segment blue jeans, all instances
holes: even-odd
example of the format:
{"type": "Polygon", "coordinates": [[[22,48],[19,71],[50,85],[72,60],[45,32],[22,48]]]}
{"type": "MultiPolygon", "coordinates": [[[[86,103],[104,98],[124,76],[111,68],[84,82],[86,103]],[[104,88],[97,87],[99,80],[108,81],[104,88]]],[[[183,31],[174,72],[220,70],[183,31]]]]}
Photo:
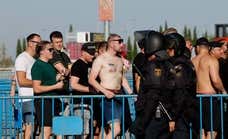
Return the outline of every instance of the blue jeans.
{"type": "Polygon", "coordinates": [[[104,103],[104,123],[107,124],[111,124],[112,122],[113,119],[113,122],[121,122],[122,114],[122,100],[121,98],[117,98],[109,99],[105,98],[104,103]],[[112,106],[112,99],[113,101],[113,109],[112,106]],[[112,108],[113,110],[113,116],[112,113],[112,108]]]}

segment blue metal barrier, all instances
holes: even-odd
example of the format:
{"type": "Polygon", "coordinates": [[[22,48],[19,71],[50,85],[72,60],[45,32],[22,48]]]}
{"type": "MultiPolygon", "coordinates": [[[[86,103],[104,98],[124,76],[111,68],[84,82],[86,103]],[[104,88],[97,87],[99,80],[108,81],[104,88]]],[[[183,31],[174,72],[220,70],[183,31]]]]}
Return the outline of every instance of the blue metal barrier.
{"type": "MultiPolygon", "coordinates": [[[[0,136],[5,137],[5,136],[10,137],[16,137],[15,126],[11,123],[15,122],[14,117],[13,110],[13,106],[9,103],[11,103],[12,99],[19,100],[31,98],[34,100],[40,99],[43,101],[46,99],[51,98],[53,102],[54,102],[55,99],[60,99],[61,97],[61,100],[67,99],[69,103],[68,108],[69,111],[67,115],[63,115],[65,114],[64,108],[64,101],[62,101],[61,106],[61,115],[64,116],[75,116],[74,113],[75,109],[74,99],[77,98],[81,100],[83,103],[87,99],[91,100],[90,101],[90,107],[94,107],[94,101],[98,99],[100,100],[102,106],[101,111],[101,119],[102,117],[101,126],[105,128],[104,115],[104,101],[105,97],[102,95],[79,96],[45,96],[39,97],[41,96],[29,97],[19,97],[17,96],[13,97],[5,96],[1,95],[0,100],[0,107],[1,105],[0,114],[0,136]]],[[[208,97],[210,105],[210,119],[211,131],[214,131],[213,126],[214,128],[213,121],[217,113],[213,113],[214,108],[212,104],[214,99],[218,99],[219,109],[221,115],[220,118],[221,118],[220,122],[219,135],[218,135],[221,139],[225,139],[227,136],[224,135],[227,133],[227,128],[224,128],[224,119],[228,118],[228,117],[224,117],[224,110],[227,106],[224,107],[224,99],[228,97],[228,95],[197,95],[197,98],[199,98],[199,105],[200,109],[199,116],[200,120],[199,123],[200,129],[203,129],[203,99],[208,97]]],[[[121,102],[122,106],[128,105],[126,103],[126,98],[131,99],[135,99],[133,98],[137,95],[117,95],[116,98],[120,98],[121,102]]],[[[80,111],[81,109],[81,114],[78,116],[84,117],[84,110],[88,108],[82,104],[79,107],[80,111]]],[[[122,110],[123,113],[121,121],[123,124],[125,121],[125,107],[122,107],[122,110]]],[[[124,137],[126,125],[122,124],[121,128],[122,128],[121,134],[124,139],[124,137]]],[[[95,120],[93,118],[94,112],[92,109],[90,112],[91,121],[95,120]]],[[[90,133],[91,139],[94,135],[93,132],[94,128],[90,128],[90,133]]],[[[193,138],[192,134],[193,130],[194,129],[190,128],[190,139],[193,138]]],[[[104,137],[105,129],[101,127],[101,132],[103,133],[103,137],[104,137]]],[[[112,111],[114,110],[113,100],[112,102],[112,111]]],[[[21,109],[21,105],[19,105],[20,103],[16,105],[20,109],[21,109]]],[[[90,122],[90,127],[92,127],[94,123],[90,122]]],[[[112,114],[112,121],[114,120],[113,117],[114,117],[113,112],[112,114]]],[[[45,107],[44,103],[42,103],[42,107],[44,108],[45,107]]],[[[52,112],[54,118],[54,109],[53,108],[52,112]]],[[[200,137],[202,137],[202,132],[200,132],[200,137]]],[[[135,113],[131,110],[131,114],[135,113]]],[[[53,107],[55,103],[52,103],[53,107]]],[[[192,127],[191,123],[189,126],[192,127]]],[[[115,131],[111,131],[112,133],[115,131]]]]}
{"type": "MultiPolygon", "coordinates": [[[[3,137],[8,137],[13,138],[17,136],[17,131],[22,132],[22,115],[19,115],[19,119],[17,122],[15,119],[14,108],[13,110],[12,99],[17,100],[16,107],[19,111],[19,114],[21,114],[22,106],[18,101],[23,99],[30,98],[34,100],[39,99],[44,100],[50,98],[54,101],[54,99],[62,99],[61,108],[61,115],[66,116],[64,113],[65,107],[63,99],[67,99],[69,103],[69,113],[66,115],[70,117],[74,115],[74,106],[75,108],[74,99],[76,98],[81,99],[82,103],[87,99],[90,99],[90,106],[93,107],[94,105],[94,101],[98,99],[100,100],[102,106],[101,109],[101,127],[102,137],[104,138],[105,129],[102,127],[105,127],[104,116],[104,101],[105,97],[102,95],[77,96],[56,96],[34,97],[17,97],[19,96],[11,97],[9,96],[10,84],[10,80],[6,79],[0,81],[0,137],[5,138],[3,137]]],[[[210,118],[210,130],[212,131],[214,130],[214,126],[213,122],[216,114],[220,114],[220,125],[221,125],[219,129],[218,138],[223,139],[228,138],[227,134],[228,132],[228,122],[227,101],[228,95],[196,95],[199,100],[199,112],[198,117],[199,115],[199,121],[198,123],[199,129],[203,129],[203,98],[209,98],[210,114],[209,112],[210,118]],[[220,113],[213,113],[214,108],[213,105],[213,100],[218,98],[219,109],[220,107],[220,113]]],[[[131,117],[134,121],[135,116],[134,105],[134,99],[137,95],[119,95],[115,98],[121,98],[121,102],[123,106],[127,105],[126,101],[127,99],[130,107],[131,117]]],[[[122,124],[121,128],[122,128],[121,134],[123,139],[125,134],[126,124],[122,124]]],[[[191,122],[189,126],[190,128],[189,133],[190,135],[190,139],[195,138],[193,137],[194,129],[191,129],[192,125],[191,122]]],[[[79,116],[84,117],[84,110],[87,108],[80,104],[81,115],[79,116]]],[[[125,118],[125,106],[122,109],[123,116],[122,114],[122,123],[124,123],[126,119],[125,118]]],[[[91,121],[94,120],[93,116],[95,111],[91,110],[90,113],[91,121]]],[[[93,138],[94,134],[93,135],[94,129],[90,128],[90,134],[91,138],[93,138]]],[[[113,104],[112,100],[112,123],[113,121],[113,104]]],[[[201,134],[197,136],[202,138],[202,132],[198,132],[201,134]]],[[[90,121],[90,127],[93,127],[93,123],[90,121]]],[[[42,101],[42,108],[46,107],[42,101]]],[[[54,109],[52,109],[52,115],[54,115],[54,109]]],[[[132,80],[130,80],[130,84],[132,87],[132,80]]],[[[53,108],[55,103],[52,103],[53,108]]],[[[113,135],[114,131],[111,131],[113,135]]],[[[44,118],[42,114],[42,119],[44,118]]],[[[84,129],[84,127],[81,128],[84,129]]]]}
{"type": "MultiPolygon", "coordinates": [[[[102,109],[106,106],[104,104],[105,96],[101,95],[90,95],[88,96],[43,96],[25,97],[21,97],[17,96],[13,97],[5,96],[0,97],[0,106],[6,106],[3,104],[7,102],[7,103],[12,101],[12,99],[16,100],[20,101],[19,102],[16,107],[21,110],[22,110],[22,105],[20,104],[21,100],[26,99],[31,99],[34,101],[33,102],[39,99],[41,99],[42,114],[43,112],[44,114],[44,109],[45,105],[44,101],[48,99],[50,100],[51,98],[53,108],[55,107],[54,100],[61,100],[68,99],[69,114],[65,115],[66,110],[64,106],[63,108],[65,102],[63,100],[61,103],[60,113],[61,115],[60,116],[67,116],[72,117],[70,116],[75,116],[75,109],[74,109],[77,104],[75,104],[74,99],[80,99],[83,103],[79,105],[80,113],[78,116],[82,118],[84,123],[84,111],[88,108],[83,104],[86,99],[90,99],[90,122],[89,137],[90,135],[92,139],[94,135],[92,126],[93,127],[94,116],[94,112],[93,108],[94,104],[94,100],[98,100],[103,103],[101,103],[102,108],[101,109],[101,113],[102,117],[101,122],[102,127],[101,128],[102,132],[105,133],[104,131],[105,127],[104,116],[104,109],[102,109]]],[[[121,110],[123,114],[122,116],[121,123],[125,123],[126,119],[125,114],[125,105],[129,105],[127,104],[126,103],[126,99],[133,99],[137,96],[135,95],[118,95],[114,98],[121,100],[122,109],[121,110]]],[[[10,125],[12,125],[8,123],[16,122],[15,121],[13,113],[13,106],[11,105],[7,105],[11,107],[10,111],[6,111],[7,116],[0,113],[0,116],[1,122],[5,122],[10,125]]],[[[11,130],[7,130],[6,134],[6,130],[3,126],[3,124],[1,124],[0,131],[0,135],[3,137],[14,137],[16,136],[15,132],[16,128],[15,126],[7,127],[8,128],[13,129],[11,130]]],[[[114,122],[114,109],[115,109],[114,105],[114,101],[112,99],[112,115],[111,113],[112,119],[112,123],[114,122]]],[[[121,128],[122,128],[121,136],[124,138],[125,132],[125,128],[126,128],[125,124],[122,124],[121,128]]],[[[44,123],[44,117],[43,113],[41,119],[42,117],[41,127],[43,127],[44,123]]],[[[52,109],[52,116],[54,119],[54,117],[55,109],[52,109]]],[[[54,129],[55,133],[60,133],[60,130],[59,132],[54,129]]],[[[85,123],[82,128],[84,130],[85,128],[85,123]]],[[[112,128],[113,129],[114,128],[114,124],[112,124],[112,128]]],[[[112,130],[112,134],[114,135],[114,130],[112,130]]],[[[34,109],[32,113],[36,113],[34,109]]],[[[129,115],[129,118],[133,116],[129,115]]],[[[2,109],[0,110],[6,110],[4,109],[6,108],[2,109]]],[[[135,114],[133,113],[135,112],[131,113],[131,114],[135,114]]],[[[103,135],[103,139],[104,137],[104,133],[103,135]]]]}
{"type": "MultiPolygon", "coordinates": [[[[205,113],[202,113],[205,111],[203,105],[205,105],[204,103],[208,104],[204,101],[208,101],[209,99],[209,103],[210,113],[207,114],[210,115],[210,127],[211,137],[212,135],[212,131],[213,131],[217,130],[218,134],[218,138],[223,139],[224,139],[228,138],[228,133],[227,135],[228,129],[226,126],[224,129],[224,123],[227,122],[228,116],[227,109],[228,108],[224,108],[224,105],[227,105],[227,101],[228,95],[216,94],[214,95],[197,95],[197,96],[199,99],[199,112],[200,122],[199,120],[200,128],[200,139],[202,138],[203,133],[202,129],[204,129],[204,122],[202,121],[206,120],[204,118],[205,113]],[[216,116],[220,116],[218,121],[216,122],[220,122],[220,127],[219,129],[215,129],[214,121],[216,121],[216,116]],[[218,112],[219,113],[215,113],[216,108],[218,112]],[[226,102],[224,102],[224,99],[226,99],[226,102]],[[226,117],[224,117],[224,114],[226,114],[226,117]]],[[[226,123],[226,124],[227,125],[228,123],[226,123]]]]}

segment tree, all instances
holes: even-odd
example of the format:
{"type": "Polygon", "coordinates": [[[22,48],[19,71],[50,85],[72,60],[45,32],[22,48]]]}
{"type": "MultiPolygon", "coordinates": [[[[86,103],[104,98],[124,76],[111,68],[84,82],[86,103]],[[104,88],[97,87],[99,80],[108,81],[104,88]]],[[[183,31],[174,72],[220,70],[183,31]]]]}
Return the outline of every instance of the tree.
{"type": "Polygon", "coordinates": [[[27,39],[23,38],[22,47],[22,51],[25,51],[26,47],[26,40],[27,39]]]}
{"type": "Polygon", "coordinates": [[[21,42],[19,38],[17,41],[16,54],[17,57],[22,51],[21,42]]]}
{"type": "Polygon", "coordinates": [[[198,28],[194,27],[193,32],[193,36],[192,43],[195,44],[197,39],[197,29],[198,28]]]}
{"type": "Polygon", "coordinates": [[[204,34],[203,35],[203,36],[208,39],[208,37],[209,39],[208,34],[206,30],[204,34]]]}
{"type": "Polygon", "coordinates": [[[0,51],[1,51],[0,55],[1,53],[0,62],[0,66],[4,68],[7,67],[9,67],[13,65],[13,61],[11,57],[7,57],[6,52],[6,47],[4,43],[1,45],[0,51]]]}
{"type": "Polygon", "coordinates": [[[168,25],[166,20],[165,23],[164,30],[167,30],[168,29],[168,25]]]}
{"type": "Polygon", "coordinates": [[[189,27],[187,35],[187,39],[192,40],[192,38],[191,29],[189,27]]]}
{"type": "Polygon", "coordinates": [[[69,32],[72,33],[73,31],[73,27],[71,23],[69,27],[69,32]]]}
{"type": "Polygon", "coordinates": [[[132,46],[130,37],[129,35],[127,42],[127,59],[131,61],[132,59],[132,46]]]}
{"type": "Polygon", "coordinates": [[[163,28],[160,24],[159,28],[159,32],[162,33],[163,32],[163,28]]]}
{"type": "Polygon", "coordinates": [[[184,33],[184,38],[187,38],[188,34],[188,29],[186,25],[184,27],[183,35],[184,33]]]}
{"type": "Polygon", "coordinates": [[[6,48],[4,42],[2,45],[2,49],[1,53],[3,61],[6,57],[6,48]]]}

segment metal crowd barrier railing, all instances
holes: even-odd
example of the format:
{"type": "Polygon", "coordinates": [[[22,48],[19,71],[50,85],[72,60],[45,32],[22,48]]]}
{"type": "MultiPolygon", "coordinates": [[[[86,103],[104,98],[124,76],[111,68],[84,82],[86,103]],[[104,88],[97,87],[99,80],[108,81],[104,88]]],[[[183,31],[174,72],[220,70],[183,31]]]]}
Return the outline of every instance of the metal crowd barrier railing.
{"type": "MultiPolygon", "coordinates": [[[[218,118],[219,116],[219,121],[215,121],[221,126],[219,127],[221,128],[217,129],[218,133],[217,132],[218,139],[227,139],[228,137],[228,112],[227,108],[228,102],[228,95],[216,94],[214,95],[197,95],[197,97],[199,100],[199,119],[200,135],[200,139],[202,139],[203,130],[202,132],[202,130],[204,126],[204,124],[203,120],[205,120],[204,115],[209,115],[210,119],[210,132],[215,131],[214,123],[216,115],[218,118]],[[206,111],[202,108],[205,108],[205,105],[208,105],[209,103],[209,108],[210,113],[202,113],[206,111]],[[216,111],[217,109],[217,113],[216,111]],[[208,102],[205,102],[206,101],[208,102]]],[[[211,135],[212,137],[212,134],[211,135]]]]}
{"type": "MultiPolygon", "coordinates": [[[[104,104],[105,98],[103,95],[69,96],[50,96],[18,97],[19,96],[12,97],[4,95],[10,91],[2,91],[1,89],[0,96],[0,136],[4,138],[5,137],[15,138],[17,136],[21,139],[23,135],[22,116],[21,114],[22,108],[20,101],[24,99],[32,99],[33,104],[36,100],[40,99],[42,103],[42,109],[45,107],[44,102],[45,99],[51,99],[54,108],[54,100],[61,100],[61,105],[60,116],[67,118],[75,116],[74,111],[74,107],[78,106],[80,110],[80,115],[76,115],[82,118],[83,122],[84,112],[85,109],[89,109],[91,118],[89,124],[90,124],[89,133],[90,138],[93,138],[94,134],[93,124],[94,118],[93,119],[94,114],[93,105],[94,107],[95,100],[99,100],[101,107],[100,111],[101,117],[101,134],[103,139],[105,131],[104,114],[104,109],[105,105],[104,104]],[[78,99],[81,100],[81,105],[76,105],[74,99],[78,99]],[[89,101],[89,107],[83,105],[87,98],[89,101]],[[15,105],[12,104],[13,100],[14,100],[15,105]],[[68,107],[68,111],[64,108],[68,107]]],[[[216,115],[219,115],[220,119],[220,126],[218,132],[217,138],[222,139],[226,139],[228,131],[228,113],[227,111],[228,95],[197,95],[198,100],[199,112],[195,115],[198,115],[199,119],[198,125],[200,130],[204,127],[203,123],[204,117],[203,115],[208,114],[210,115],[210,120],[211,132],[214,128],[213,122],[216,115]],[[203,104],[204,98],[208,98],[210,110],[210,113],[204,113],[203,104]],[[219,107],[219,113],[214,113],[214,108],[215,110],[213,103],[215,99],[219,107]]],[[[123,114],[121,120],[122,123],[124,123],[131,118],[130,117],[126,118],[126,106],[128,100],[128,103],[132,101],[134,104],[134,99],[137,95],[117,95],[115,98],[120,100],[121,105],[123,106],[121,110],[123,114]]],[[[121,138],[135,138],[131,135],[126,136],[126,132],[125,132],[127,128],[125,124],[121,124],[121,138]]],[[[72,123],[68,123],[69,127],[64,127],[61,125],[57,125],[61,131],[55,131],[58,133],[64,132],[64,129],[72,126],[72,123]]],[[[189,131],[190,135],[190,139],[194,139],[192,125],[190,122],[190,129],[189,131]]],[[[83,135],[84,131],[84,124],[78,124],[83,127],[75,127],[78,128],[83,128],[78,135],[83,135]]],[[[113,108],[114,104],[112,99],[112,123],[114,118],[113,108]]],[[[130,116],[134,118],[134,110],[131,109],[130,116]]],[[[197,138],[202,138],[202,132],[198,133],[197,138]]],[[[54,115],[54,109],[52,109],[52,115],[54,115]]],[[[115,131],[111,130],[112,134],[115,131]]],[[[68,119],[61,119],[63,121],[68,119]]],[[[33,106],[33,110],[36,108],[33,106]]],[[[35,113],[34,111],[31,113],[35,113]]],[[[112,126],[113,129],[113,123],[112,126]]]]}
{"type": "MultiPolygon", "coordinates": [[[[94,116],[94,111],[93,107],[94,107],[95,100],[99,100],[101,105],[101,132],[102,138],[104,138],[105,129],[102,127],[105,127],[104,118],[104,112],[105,104],[104,106],[105,97],[102,95],[86,95],[84,96],[43,96],[25,97],[21,97],[17,96],[13,97],[5,96],[0,96],[0,107],[1,105],[0,114],[0,137],[8,137],[13,138],[17,136],[21,139],[23,137],[22,130],[23,132],[22,119],[22,109],[21,100],[26,99],[32,99],[33,105],[36,100],[41,100],[42,114],[42,119],[41,128],[43,125],[43,121],[44,117],[43,112],[45,106],[44,103],[45,100],[50,99],[52,103],[52,108],[54,108],[54,100],[60,100],[60,111],[59,115],[66,118],[60,120],[64,120],[59,123],[69,120],[69,117],[75,116],[74,111],[75,106],[78,106],[80,110],[80,115],[76,115],[81,117],[83,122],[84,110],[87,109],[90,111],[90,120],[89,125],[90,123],[89,134],[90,138],[93,138],[94,134],[93,128],[94,116]],[[84,106],[84,102],[88,99],[89,101],[89,107],[84,106]],[[75,104],[74,99],[82,100],[80,104],[75,104]],[[16,102],[15,106],[12,104],[13,100],[16,102]],[[64,108],[68,108],[68,112],[66,109],[64,108]],[[15,114],[15,109],[17,111],[15,114]]],[[[123,114],[121,120],[121,132],[120,136],[123,138],[132,138],[131,134],[126,137],[125,131],[128,128],[124,123],[133,117],[134,113],[129,113],[128,117],[125,116],[127,107],[129,100],[133,100],[133,103],[136,95],[117,95],[114,99],[119,99],[122,106],[121,110],[123,114]]],[[[70,129],[68,127],[64,127],[61,125],[55,125],[55,127],[61,127],[57,133],[62,133],[64,136],[64,128],[70,129]]],[[[114,123],[114,100],[111,100],[112,104],[112,123],[114,123]]],[[[71,127],[76,129],[78,128],[82,128],[82,132],[78,134],[83,136],[84,131],[84,127],[71,127]]],[[[32,106],[33,112],[32,110],[32,115],[36,113],[35,110],[35,106],[32,106]]],[[[54,114],[55,109],[52,109],[52,116],[55,117],[54,114]]],[[[67,123],[67,125],[72,126],[72,123],[67,123]]],[[[36,123],[35,121],[31,124],[33,125],[36,123]]],[[[112,131],[112,136],[114,133],[114,129],[112,131]]],[[[78,124],[83,126],[85,124],[78,124]]],[[[38,131],[34,131],[34,127],[33,129],[34,133],[38,131]]],[[[43,133],[43,129],[40,131],[43,133]]],[[[113,129],[113,124],[112,124],[112,128],[113,129]]],[[[31,136],[35,136],[34,134],[31,136]]],[[[52,129],[55,130],[57,129],[52,129]]]]}

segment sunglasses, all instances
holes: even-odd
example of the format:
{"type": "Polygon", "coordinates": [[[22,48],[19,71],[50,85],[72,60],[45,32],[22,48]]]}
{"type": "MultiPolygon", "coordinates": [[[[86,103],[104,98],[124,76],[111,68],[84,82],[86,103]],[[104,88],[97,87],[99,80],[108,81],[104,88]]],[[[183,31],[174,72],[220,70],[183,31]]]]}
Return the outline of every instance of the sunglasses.
{"type": "Polygon", "coordinates": [[[110,40],[113,41],[118,41],[119,44],[123,43],[123,39],[119,39],[117,40],[110,40]]]}
{"type": "Polygon", "coordinates": [[[54,48],[53,48],[46,49],[50,52],[53,52],[54,50],[54,48]]]}

